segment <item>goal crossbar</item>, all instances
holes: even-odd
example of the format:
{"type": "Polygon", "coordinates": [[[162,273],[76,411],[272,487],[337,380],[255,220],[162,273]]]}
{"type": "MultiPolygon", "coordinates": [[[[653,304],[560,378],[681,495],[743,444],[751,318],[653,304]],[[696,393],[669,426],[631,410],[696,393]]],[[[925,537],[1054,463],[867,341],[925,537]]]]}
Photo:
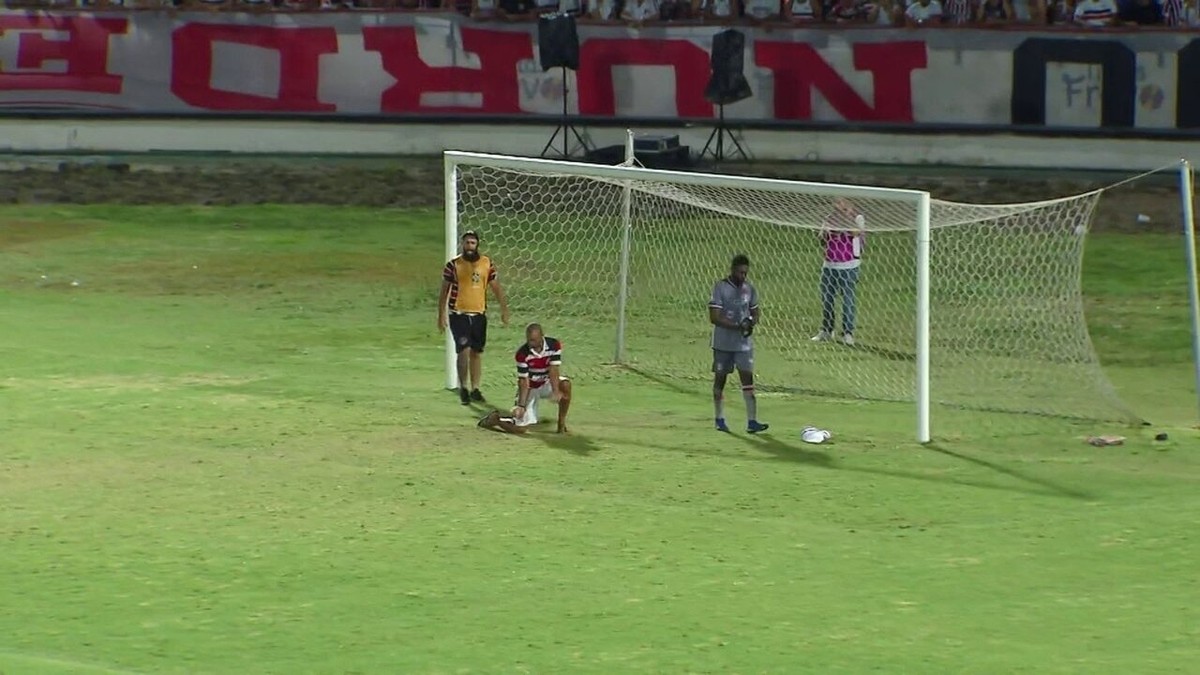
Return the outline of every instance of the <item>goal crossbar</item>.
{"type": "Polygon", "coordinates": [[[593,164],[562,160],[518,157],[462,151],[445,151],[444,162],[449,168],[460,164],[539,174],[561,174],[617,181],[647,181],[700,186],[755,189],[783,193],[800,193],[810,195],[896,201],[916,204],[922,196],[929,196],[924,191],[843,184],[801,181],[743,176],[655,169],[636,166],[620,166],[593,164]]]}

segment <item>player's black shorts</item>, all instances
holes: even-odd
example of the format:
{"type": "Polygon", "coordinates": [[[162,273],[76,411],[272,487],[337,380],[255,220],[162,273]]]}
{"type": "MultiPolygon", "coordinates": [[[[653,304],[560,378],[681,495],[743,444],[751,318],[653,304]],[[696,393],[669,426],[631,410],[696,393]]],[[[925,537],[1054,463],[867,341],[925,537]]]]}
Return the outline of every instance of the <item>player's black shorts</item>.
{"type": "Polygon", "coordinates": [[[468,348],[476,352],[483,353],[487,338],[487,314],[462,314],[450,313],[449,318],[449,326],[455,343],[456,353],[468,348]]]}

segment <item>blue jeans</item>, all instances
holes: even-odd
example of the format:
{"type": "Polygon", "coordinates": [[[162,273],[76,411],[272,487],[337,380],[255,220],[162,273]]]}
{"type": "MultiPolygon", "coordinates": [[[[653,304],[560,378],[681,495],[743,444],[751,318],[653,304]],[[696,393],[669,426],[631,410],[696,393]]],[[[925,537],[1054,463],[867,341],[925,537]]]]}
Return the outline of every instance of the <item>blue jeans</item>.
{"type": "Polygon", "coordinates": [[[847,269],[836,269],[822,268],[819,287],[822,307],[822,331],[832,334],[835,323],[835,305],[836,297],[840,292],[842,299],[842,333],[853,333],[855,329],[856,297],[856,286],[859,275],[859,268],[847,269]]]}

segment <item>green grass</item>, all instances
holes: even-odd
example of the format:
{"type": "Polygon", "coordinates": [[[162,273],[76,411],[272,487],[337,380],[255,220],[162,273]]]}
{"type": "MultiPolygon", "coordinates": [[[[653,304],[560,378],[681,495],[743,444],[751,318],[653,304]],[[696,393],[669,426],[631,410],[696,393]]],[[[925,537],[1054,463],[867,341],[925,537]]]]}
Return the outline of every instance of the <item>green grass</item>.
{"type": "MultiPolygon", "coordinates": [[[[915,672],[1187,672],[1200,658],[1200,613],[1194,600],[1200,478],[1181,254],[1173,237],[1098,236],[1090,243],[1086,285],[1093,338],[1123,396],[1157,426],[1131,429],[1025,416],[936,411],[934,446],[912,444],[911,406],[772,395],[759,401],[769,436],[710,433],[705,383],[612,371],[578,380],[572,437],[536,432],[522,439],[478,431],[476,415],[441,389],[443,356],[432,309],[442,246],[438,212],[265,206],[240,208],[4,207],[0,213],[0,527],[0,673],[915,672]],[[799,444],[798,429],[808,422],[834,429],[832,444],[799,444]],[[1084,434],[1125,433],[1127,445],[1097,450],[1080,442],[1084,434]]],[[[504,353],[521,339],[515,326],[493,328],[484,389],[500,402],[512,386],[504,353]]]]}

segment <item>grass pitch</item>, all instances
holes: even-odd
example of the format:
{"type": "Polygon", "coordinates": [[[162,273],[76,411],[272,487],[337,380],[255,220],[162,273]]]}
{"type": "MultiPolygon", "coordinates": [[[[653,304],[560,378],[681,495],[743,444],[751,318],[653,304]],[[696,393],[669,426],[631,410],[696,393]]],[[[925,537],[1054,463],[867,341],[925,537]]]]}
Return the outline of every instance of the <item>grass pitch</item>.
{"type": "MultiPolygon", "coordinates": [[[[441,244],[440,213],[315,207],[93,207],[0,208],[0,431],[0,673],[917,672],[1184,672],[1200,661],[1194,525],[1200,485],[1182,259],[1175,236],[1099,235],[1090,243],[1086,283],[1093,338],[1122,394],[1156,426],[1132,430],[1034,418],[935,411],[936,445],[916,447],[910,406],[772,396],[759,401],[769,436],[712,433],[707,386],[621,373],[578,382],[572,436],[507,437],[475,429],[477,415],[442,389],[442,344],[433,327],[441,244]],[[834,429],[832,444],[804,446],[797,433],[808,422],[834,429]],[[1100,431],[1130,436],[1125,446],[1095,449],[1080,440],[1100,431]]],[[[506,352],[520,341],[519,328],[493,325],[484,390],[502,404],[512,387],[506,352]]],[[[741,427],[742,407],[731,394],[731,419],[741,427]]]]}

